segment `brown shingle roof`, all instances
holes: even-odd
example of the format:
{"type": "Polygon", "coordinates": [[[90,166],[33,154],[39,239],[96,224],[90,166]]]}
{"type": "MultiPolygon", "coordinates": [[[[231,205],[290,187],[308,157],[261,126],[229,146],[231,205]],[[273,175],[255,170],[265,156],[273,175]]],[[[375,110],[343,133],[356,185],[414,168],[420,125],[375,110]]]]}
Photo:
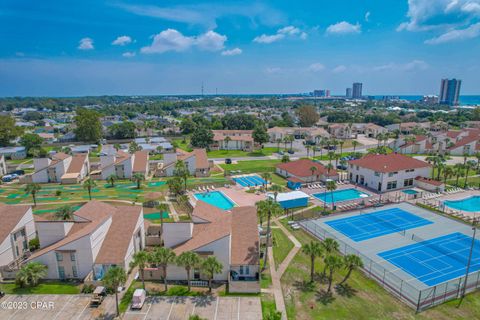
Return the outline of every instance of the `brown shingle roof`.
{"type": "Polygon", "coordinates": [[[69,167],[67,171],[67,173],[80,173],[81,170],[84,164],[87,159],[88,155],[86,154],[77,154],[73,156],[73,157],[69,167]]]}
{"type": "Polygon", "coordinates": [[[133,155],[135,155],[134,159],[133,170],[134,173],[139,172],[144,173],[146,172],[146,168],[148,164],[149,155],[148,152],[144,151],[138,151],[133,155]]]}
{"type": "Polygon", "coordinates": [[[252,136],[253,130],[212,130],[212,131],[214,135],[213,140],[216,141],[221,141],[225,140],[225,137],[228,136],[230,137],[231,141],[253,141],[253,137],[252,136]]]}
{"type": "Polygon", "coordinates": [[[15,227],[27,212],[30,208],[30,206],[20,205],[22,206],[16,206],[2,205],[0,208],[0,243],[4,241],[9,235],[15,227]]]}
{"type": "Polygon", "coordinates": [[[259,233],[257,225],[257,213],[256,208],[252,206],[246,207],[236,207],[232,209],[231,236],[231,265],[254,265],[259,263],[259,233]]]}
{"type": "Polygon", "coordinates": [[[209,168],[209,166],[208,157],[205,149],[195,149],[191,152],[189,152],[189,153],[179,149],[177,149],[177,153],[179,153],[178,159],[181,160],[185,160],[193,156],[195,156],[195,161],[196,169],[204,169],[209,168]]]}
{"type": "Polygon", "coordinates": [[[373,170],[377,172],[382,172],[386,173],[391,172],[395,172],[403,170],[421,168],[430,167],[430,164],[423,161],[399,154],[391,153],[392,154],[384,155],[381,154],[377,155],[367,155],[362,158],[357,160],[353,160],[349,161],[350,164],[357,165],[360,167],[369,169],[373,170]]]}
{"type": "MultiPolygon", "coordinates": [[[[289,174],[294,175],[298,177],[308,177],[312,176],[312,172],[310,168],[314,167],[318,169],[314,172],[314,175],[327,175],[327,169],[320,163],[307,159],[299,159],[299,160],[278,164],[277,167],[283,170],[286,170],[289,174]]],[[[336,176],[337,174],[336,170],[332,169],[329,174],[329,176],[336,176]]]]}

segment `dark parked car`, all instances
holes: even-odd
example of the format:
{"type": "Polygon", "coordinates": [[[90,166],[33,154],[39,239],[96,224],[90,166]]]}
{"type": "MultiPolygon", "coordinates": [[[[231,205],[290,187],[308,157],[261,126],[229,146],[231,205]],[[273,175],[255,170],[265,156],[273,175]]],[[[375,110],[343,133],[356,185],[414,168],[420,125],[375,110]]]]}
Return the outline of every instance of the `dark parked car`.
{"type": "Polygon", "coordinates": [[[230,158],[226,158],[225,160],[225,164],[232,164],[232,160],[230,158]]]}
{"type": "Polygon", "coordinates": [[[290,154],[294,154],[295,153],[294,150],[290,150],[292,149],[288,150],[289,155],[290,154]]]}

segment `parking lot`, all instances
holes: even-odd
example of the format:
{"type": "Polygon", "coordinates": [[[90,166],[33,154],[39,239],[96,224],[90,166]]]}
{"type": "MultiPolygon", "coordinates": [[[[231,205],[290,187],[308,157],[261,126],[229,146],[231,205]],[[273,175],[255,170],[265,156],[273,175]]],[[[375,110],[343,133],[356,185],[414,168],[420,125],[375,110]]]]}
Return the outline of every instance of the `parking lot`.
{"type": "Polygon", "coordinates": [[[0,319],[5,320],[52,320],[61,319],[76,320],[99,319],[113,319],[115,314],[115,301],[113,296],[108,296],[98,308],[94,308],[90,307],[90,295],[8,295],[0,300],[0,319]]]}
{"type": "Polygon", "coordinates": [[[228,320],[232,319],[239,320],[258,320],[262,319],[262,314],[260,298],[256,297],[149,297],[141,310],[128,310],[122,319],[129,320],[151,320],[155,319],[176,320],[184,320],[195,314],[205,319],[214,320],[228,320]]]}

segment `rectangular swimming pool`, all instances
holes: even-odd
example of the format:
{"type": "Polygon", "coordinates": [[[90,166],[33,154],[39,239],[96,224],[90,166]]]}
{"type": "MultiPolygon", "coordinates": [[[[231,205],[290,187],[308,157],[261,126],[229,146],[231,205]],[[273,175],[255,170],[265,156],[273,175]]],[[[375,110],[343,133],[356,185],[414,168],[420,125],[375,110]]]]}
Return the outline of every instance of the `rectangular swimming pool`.
{"type": "Polygon", "coordinates": [[[260,186],[266,183],[266,181],[262,178],[257,175],[248,175],[250,176],[245,176],[241,177],[233,178],[234,181],[239,184],[243,187],[251,187],[260,186]]]}
{"type": "Polygon", "coordinates": [[[349,189],[339,190],[331,192],[326,192],[318,193],[311,195],[313,196],[319,200],[328,203],[326,204],[331,204],[332,202],[332,193],[333,195],[333,202],[336,203],[338,202],[354,200],[369,197],[369,195],[356,189],[352,188],[349,189]]]}
{"type": "Polygon", "coordinates": [[[228,210],[235,206],[235,204],[225,195],[222,192],[218,191],[209,191],[211,192],[197,193],[194,195],[197,200],[200,200],[224,210],[228,210]]]}
{"type": "Polygon", "coordinates": [[[444,205],[453,209],[465,211],[470,212],[480,212],[480,196],[472,196],[470,197],[458,200],[446,200],[444,201],[444,205]]]}
{"type": "Polygon", "coordinates": [[[356,242],[362,241],[393,233],[423,226],[434,223],[430,221],[398,208],[392,208],[384,210],[344,218],[328,221],[324,223],[356,242]]]}
{"type": "MultiPolygon", "coordinates": [[[[449,280],[464,276],[466,271],[472,239],[464,234],[458,232],[420,242],[377,254],[381,257],[419,280],[429,286],[434,286],[449,280]]],[[[480,270],[480,241],[475,239],[475,243],[469,273],[472,273],[480,270]]]]}

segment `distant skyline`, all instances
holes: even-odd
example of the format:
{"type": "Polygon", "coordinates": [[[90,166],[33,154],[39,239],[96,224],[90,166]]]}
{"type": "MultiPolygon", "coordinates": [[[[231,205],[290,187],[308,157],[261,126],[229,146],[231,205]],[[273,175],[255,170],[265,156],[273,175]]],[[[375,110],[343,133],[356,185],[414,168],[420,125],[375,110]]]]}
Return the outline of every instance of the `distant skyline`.
{"type": "Polygon", "coordinates": [[[408,95],[439,94],[442,77],[462,79],[461,96],[480,94],[478,75],[480,71],[480,0],[371,0],[227,1],[180,1],[124,0],[98,1],[90,0],[65,2],[57,0],[43,1],[3,0],[0,6],[0,96],[51,96],[200,94],[202,85],[206,94],[266,94],[298,93],[329,88],[332,95],[345,95],[345,89],[355,82],[363,83],[363,95],[408,95]]]}

